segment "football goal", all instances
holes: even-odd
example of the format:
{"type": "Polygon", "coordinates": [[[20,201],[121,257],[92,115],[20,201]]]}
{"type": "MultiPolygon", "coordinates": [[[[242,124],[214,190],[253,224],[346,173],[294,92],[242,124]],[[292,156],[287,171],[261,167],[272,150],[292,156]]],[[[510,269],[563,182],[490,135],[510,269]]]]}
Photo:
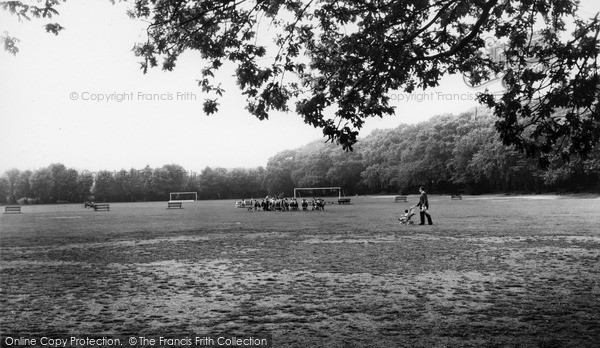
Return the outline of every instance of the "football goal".
{"type": "Polygon", "coordinates": [[[171,192],[169,196],[169,202],[192,202],[197,201],[197,192],[171,192]]]}
{"type": "Polygon", "coordinates": [[[299,198],[327,197],[333,197],[337,196],[337,204],[350,204],[350,198],[346,198],[343,191],[340,187],[315,187],[313,188],[294,188],[294,198],[298,199],[299,198]]]}

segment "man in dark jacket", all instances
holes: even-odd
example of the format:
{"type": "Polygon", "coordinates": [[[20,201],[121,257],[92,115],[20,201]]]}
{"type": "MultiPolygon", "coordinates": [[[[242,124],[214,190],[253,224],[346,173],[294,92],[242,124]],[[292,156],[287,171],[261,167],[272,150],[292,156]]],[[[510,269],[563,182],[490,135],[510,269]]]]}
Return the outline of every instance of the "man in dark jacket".
{"type": "Polygon", "coordinates": [[[428,202],[428,198],[426,193],[423,187],[419,188],[420,195],[420,199],[418,204],[417,204],[420,208],[420,221],[421,219],[420,225],[424,225],[425,223],[425,215],[427,218],[429,226],[433,224],[432,219],[428,211],[429,206],[428,202]]]}

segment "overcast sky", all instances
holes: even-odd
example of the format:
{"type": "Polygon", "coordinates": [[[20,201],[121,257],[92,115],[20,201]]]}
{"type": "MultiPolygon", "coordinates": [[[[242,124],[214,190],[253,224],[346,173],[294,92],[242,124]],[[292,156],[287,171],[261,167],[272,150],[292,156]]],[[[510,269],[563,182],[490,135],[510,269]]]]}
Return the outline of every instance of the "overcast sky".
{"type": "MultiPolygon", "coordinates": [[[[59,7],[60,16],[55,19],[67,29],[57,36],[47,34],[39,21],[19,23],[16,18],[0,11],[0,33],[7,31],[21,39],[16,57],[0,50],[0,173],[11,168],[34,170],[58,162],[80,170],[116,170],[177,163],[192,171],[201,171],[205,166],[230,168],[265,166],[269,158],[281,150],[295,148],[317,139],[323,140],[321,130],[307,126],[294,112],[273,114],[269,121],[259,121],[245,110],[245,99],[238,90],[231,70],[224,69],[219,76],[227,92],[222,99],[219,114],[207,116],[202,113],[202,103],[205,97],[197,85],[203,63],[197,53],[183,54],[172,73],[155,69],[144,75],[139,68],[139,60],[131,50],[134,44],[143,40],[145,25],[126,16],[126,4],[111,5],[108,0],[87,0],[83,1],[68,1],[59,7]]],[[[391,128],[403,123],[416,123],[441,113],[461,113],[478,105],[474,100],[476,91],[465,85],[459,75],[444,78],[439,88],[409,95],[399,92],[391,95],[393,105],[397,106],[396,115],[385,118],[369,120],[361,132],[362,138],[378,128],[391,128]]],[[[591,14],[600,11],[600,5],[594,0],[583,1],[584,13],[591,14]]]]}

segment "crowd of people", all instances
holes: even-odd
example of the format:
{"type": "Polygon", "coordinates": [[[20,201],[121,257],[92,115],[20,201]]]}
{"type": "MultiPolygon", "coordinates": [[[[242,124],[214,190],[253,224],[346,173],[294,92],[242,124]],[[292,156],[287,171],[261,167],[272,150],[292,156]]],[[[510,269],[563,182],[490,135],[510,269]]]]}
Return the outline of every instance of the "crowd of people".
{"type": "Polygon", "coordinates": [[[263,199],[256,199],[252,198],[248,201],[244,199],[237,202],[235,207],[246,208],[250,211],[296,211],[301,210],[305,211],[309,210],[324,210],[326,202],[320,198],[313,198],[309,200],[304,198],[300,201],[294,197],[295,198],[280,198],[267,196],[263,199]]]}
{"type": "MultiPolygon", "coordinates": [[[[282,198],[266,196],[264,199],[256,199],[252,198],[248,201],[243,199],[235,203],[236,207],[242,208],[246,208],[250,211],[297,211],[301,209],[304,211],[310,210],[324,210],[326,203],[324,199],[320,198],[312,198],[310,201],[304,198],[300,201],[295,198],[282,198]]],[[[424,225],[426,219],[429,225],[433,225],[432,218],[429,212],[429,203],[427,194],[422,186],[419,190],[420,195],[419,202],[411,207],[410,210],[406,209],[403,216],[398,219],[402,225],[413,224],[411,219],[415,214],[413,211],[414,208],[419,207],[420,225],[424,225]]]]}

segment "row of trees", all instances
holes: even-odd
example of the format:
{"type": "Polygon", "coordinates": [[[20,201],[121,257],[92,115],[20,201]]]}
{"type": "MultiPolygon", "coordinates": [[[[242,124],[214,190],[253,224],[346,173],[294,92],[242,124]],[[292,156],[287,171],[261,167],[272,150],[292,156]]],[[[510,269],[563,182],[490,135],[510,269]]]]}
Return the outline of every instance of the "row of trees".
{"type": "Polygon", "coordinates": [[[99,172],[91,190],[95,199],[102,201],[155,201],[168,200],[170,192],[198,192],[198,199],[218,199],[248,197],[258,197],[266,193],[262,188],[262,181],[264,177],[264,168],[248,169],[235,169],[229,170],[222,168],[206,168],[199,173],[187,171],[180,165],[172,164],[152,169],[148,166],[141,170],[132,169],[128,171],[111,172],[105,171],[99,172]]]}
{"type": "Polygon", "coordinates": [[[376,131],[358,143],[353,153],[343,153],[334,145],[316,142],[295,150],[282,151],[268,161],[266,187],[269,192],[290,192],[293,187],[328,186],[342,186],[349,194],[395,193],[416,192],[418,187],[424,185],[432,192],[443,193],[542,192],[569,192],[585,190],[600,190],[600,148],[596,148],[588,159],[565,161],[558,155],[554,156],[549,165],[543,168],[539,166],[539,158],[529,158],[514,149],[503,145],[494,127],[496,119],[489,111],[474,110],[457,116],[449,115],[440,116],[416,125],[402,125],[397,128],[376,131]]]}
{"type": "Polygon", "coordinates": [[[529,158],[521,153],[502,144],[494,127],[495,117],[488,112],[481,113],[475,110],[456,116],[448,115],[440,116],[416,125],[402,125],[397,128],[376,131],[361,141],[352,152],[345,152],[335,145],[318,141],[296,149],[282,151],[271,158],[265,168],[242,169],[206,168],[199,173],[186,171],[182,166],[174,164],[156,168],[131,169],[118,171],[82,172],[57,164],[34,171],[8,170],[0,180],[0,200],[14,202],[25,197],[51,203],[63,201],[82,202],[92,194],[97,201],[152,201],[168,199],[170,192],[196,191],[201,199],[223,199],[261,197],[268,195],[291,195],[294,187],[341,186],[348,195],[380,193],[416,192],[418,186],[425,185],[430,192],[447,193],[536,192],[594,190],[600,191],[600,148],[596,148],[588,159],[566,162],[556,155],[547,167],[541,168],[536,158],[529,158]]]}
{"type": "Polygon", "coordinates": [[[46,203],[67,202],[77,202],[82,201],[90,195],[90,189],[94,182],[93,177],[80,175],[75,169],[67,168],[62,164],[51,164],[50,166],[33,171],[29,170],[21,171],[17,169],[13,169],[6,171],[0,179],[0,203],[4,203],[8,202],[13,203],[42,202],[46,203]]]}
{"type": "Polygon", "coordinates": [[[259,197],[267,192],[262,190],[265,168],[227,170],[223,168],[205,168],[201,173],[189,172],[179,165],[173,164],[155,168],[147,166],[142,169],[90,172],[67,168],[62,164],[53,164],[35,171],[12,169],[4,173],[0,180],[0,203],[42,203],[83,202],[87,200],[122,202],[168,200],[170,192],[198,192],[201,199],[216,199],[238,197],[259,197]]]}

